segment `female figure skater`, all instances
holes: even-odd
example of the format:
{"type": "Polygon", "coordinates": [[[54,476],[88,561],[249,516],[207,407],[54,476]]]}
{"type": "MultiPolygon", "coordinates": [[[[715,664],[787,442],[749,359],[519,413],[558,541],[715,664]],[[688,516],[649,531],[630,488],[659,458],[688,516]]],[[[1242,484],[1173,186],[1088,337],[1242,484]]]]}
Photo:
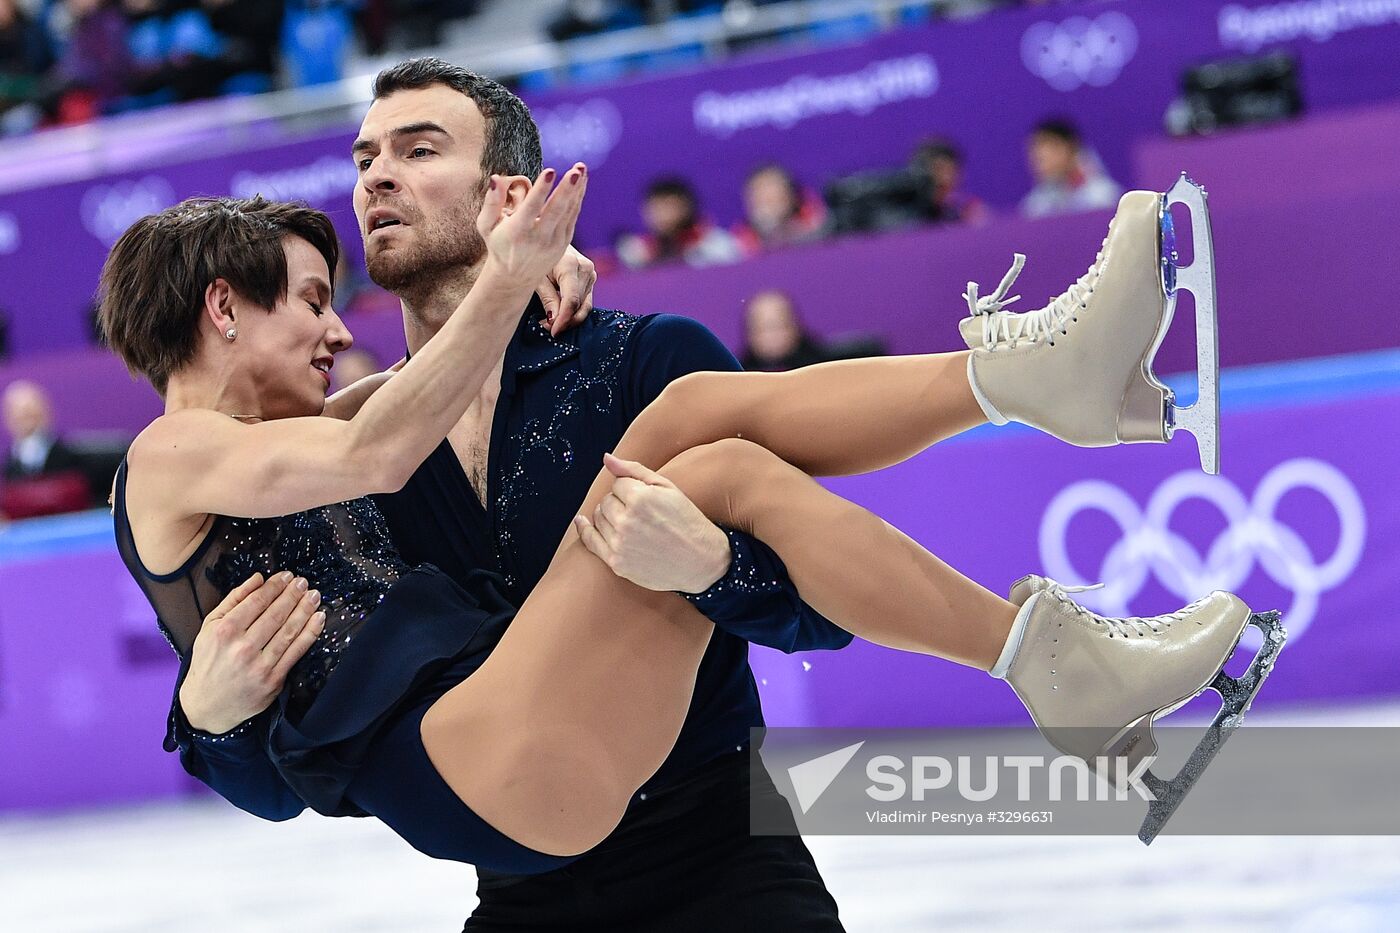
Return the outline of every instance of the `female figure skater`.
{"type": "MultiPolygon", "coordinates": [[[[507,326],[570,241],[588,181],[579,164],[554,188],[554,171],[511,193],[493,176],[477,223],[489,251],[481,276],[441,332],[394,375],[375,378],[326,404],[327,369],[352,339],[330,306],[337,246],[328,217],[300,206],[228,199],[190,201],[137,222],[114,247],[103,273],[102,320],[112,348],[165,395],[166,412],[137,437],[118,476],[114,503],[119,547],[177,652],[187,659],[204,615],[252,572],[285,568],[312,581],[325,598],[318,636],[257,728],[282,778],[314,809],[329,815],[372,814],[427,854],[519,874],[549,870],[598,843],[617,825],[632,795],[660,765],[678,736],[711,627],[681,596],[641,589],[609,571],[604,535],[585,518],[564,538],[543,580],[518,610],[506,603],[485,571],[464,589],[431,566],[409,567],[400,559],[368,494],[397,489],[462,415],[502,352],[507,326]]],[[[631,425],[609,470],[600,472],[580,516],[615,514],[638,484],[675,484],[715,522],[753,533],[778,551],[805,601],[839,625],[869,640],[978,667],[1010,681],[1053,743],[1084,757],[1149,746],[1151,717],[1201,690],[1231,654],[1249,613],[1239,600],[1220,592],[1170,617],[1106,620],[1081,609],[1051,581],[1027,577],[1007,602],[965,578],[880,519],[826,491],[809,477],[879,469],[990,417],[1020,418],[1089,443],[1124,419],[1123,389],[1063,400],[1072,420],[1037,419],[1017,398],[1043,405],[1059,359],[1022,352],[1006,376],[972,368],[966,352],[835,363],[786,374],[705,373],[678,380],[631,425]]],[[[1125,343],[1123,372],[1137,366],[1153,336],[1123,338],[1136,324],[1103,309],[1082,331],[1125,343]]]]}

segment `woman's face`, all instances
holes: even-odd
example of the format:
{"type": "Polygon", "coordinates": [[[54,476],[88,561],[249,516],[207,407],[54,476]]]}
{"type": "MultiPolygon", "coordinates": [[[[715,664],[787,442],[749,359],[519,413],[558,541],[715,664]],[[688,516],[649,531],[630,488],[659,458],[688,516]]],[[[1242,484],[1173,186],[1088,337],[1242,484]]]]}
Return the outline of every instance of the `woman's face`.
{"type": "Polygon", "coordinates": [[[330,371],[336,354],[350,348],[353,338],[331,306],[331,279],[325,260],[313,246],[296,236],[282,240],[287,259],[288,283],[286,296],[269,312],[245,302],[236,318],[237,336],[232,345],[238,381],[248,385],[257,401],[255,414],[265,419],[321,415],[330,384],[330,371]]]}

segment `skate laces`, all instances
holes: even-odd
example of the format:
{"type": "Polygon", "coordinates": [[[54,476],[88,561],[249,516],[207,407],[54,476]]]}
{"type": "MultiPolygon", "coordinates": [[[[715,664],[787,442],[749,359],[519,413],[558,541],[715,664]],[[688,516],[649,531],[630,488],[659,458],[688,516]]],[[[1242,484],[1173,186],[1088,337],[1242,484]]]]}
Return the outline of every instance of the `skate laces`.
{"type": "Polygon", "coordinates": [[[1006,306],[1018,300],[1020,296],[1005,297],[1022,269],[1026,258],[1023,254],[1015,253],[1011,267],[992,294],[979,297],[979,285],[969,281],[964,297],[973,316],[981,318],[983,347],[993,351],[1003,342],[1013,348],[1022,340],[1038,342],[1044,338],[1053,346],[1055,333],[1068,334],[1068,324],[1077,320],[1078,311],[1084,309],[1097,281],[1107,242],[1106,236],[1088,271],[1045,307],[1031,312],[1017,313],[1005,310],[1006,306]]]}
{"type": "Polygon", "coordinates": [[[1146,630],[1158,635],[1174,622],[1185,618],[1200,607],[1209,597],[1202,598],[1175,612],[1147,618],[1143,617],[1114,618],[1102,616],[1087,609],[1071,598],[1070,594],[1085,592],[1104,588],[1104,584],[1100,583],[1084,586],[1070,586],[1047,580],[1046,592],[1054,596],[1061,604],[1069,606],[1076,614],[1106,628],[1110,637],[1117,635],[1127,637],[1134,634],[1143,635],[1146,630]]]}

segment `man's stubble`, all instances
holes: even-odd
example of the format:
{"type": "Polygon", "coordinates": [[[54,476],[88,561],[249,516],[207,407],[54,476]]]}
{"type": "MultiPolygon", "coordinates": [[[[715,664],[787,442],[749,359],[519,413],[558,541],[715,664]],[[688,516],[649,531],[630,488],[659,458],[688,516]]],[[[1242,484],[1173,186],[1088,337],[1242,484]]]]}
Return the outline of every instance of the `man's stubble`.
{"type": "Polygon", "coordinates": [[[366,268],[370,281],[402,299],[426,299],[441,287],[458,282],[466,271],[475,268],[486,256],[486,244],[476,225],[485,191],[477,188],[430,223],[416,210],[406,220],[415,227],[414,243],[410,246],[367,253],[366,268]]]}

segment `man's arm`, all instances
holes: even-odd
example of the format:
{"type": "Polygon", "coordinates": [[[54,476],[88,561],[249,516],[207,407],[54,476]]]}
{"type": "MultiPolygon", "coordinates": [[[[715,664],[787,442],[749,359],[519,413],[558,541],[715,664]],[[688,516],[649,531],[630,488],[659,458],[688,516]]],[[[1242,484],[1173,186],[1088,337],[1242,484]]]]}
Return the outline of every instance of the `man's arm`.
{"type": "MultiPolygon", "coordinates": [[[[647,555],[664,555],[666,564],[680,575],[658,587],[693,592],[687,597],[718,627],[751,642],[787,652],[845,647],[853,636],[803,603],[778,554],[762,542],[744,533],[715,527],[682,495],[666,515],[658,515],[658,521],[632,525],[632,546],[625,540],[621,547],[640,561],[647,555]]],[[[692,319],[671,315],[658,315],[644,319],[637,327],[623,377],[628,420],[635,418],[672,381],[695,371],[740,371],[739,362],[707,328],[692,319]]]]}
{"type": "Polygon", "coordinates": [[[265,579],[256,574],[233,591],[206,618],[188,656],[183,659],[168,720],[165,750],[178,750],[183,768],[239,808],[269,820],[289,820],[307,807],[278,774],[261,746],[272,702],[279,693],[292,666],[313,643],[324,622],[317,594],[287,572],[265,579]]]}

